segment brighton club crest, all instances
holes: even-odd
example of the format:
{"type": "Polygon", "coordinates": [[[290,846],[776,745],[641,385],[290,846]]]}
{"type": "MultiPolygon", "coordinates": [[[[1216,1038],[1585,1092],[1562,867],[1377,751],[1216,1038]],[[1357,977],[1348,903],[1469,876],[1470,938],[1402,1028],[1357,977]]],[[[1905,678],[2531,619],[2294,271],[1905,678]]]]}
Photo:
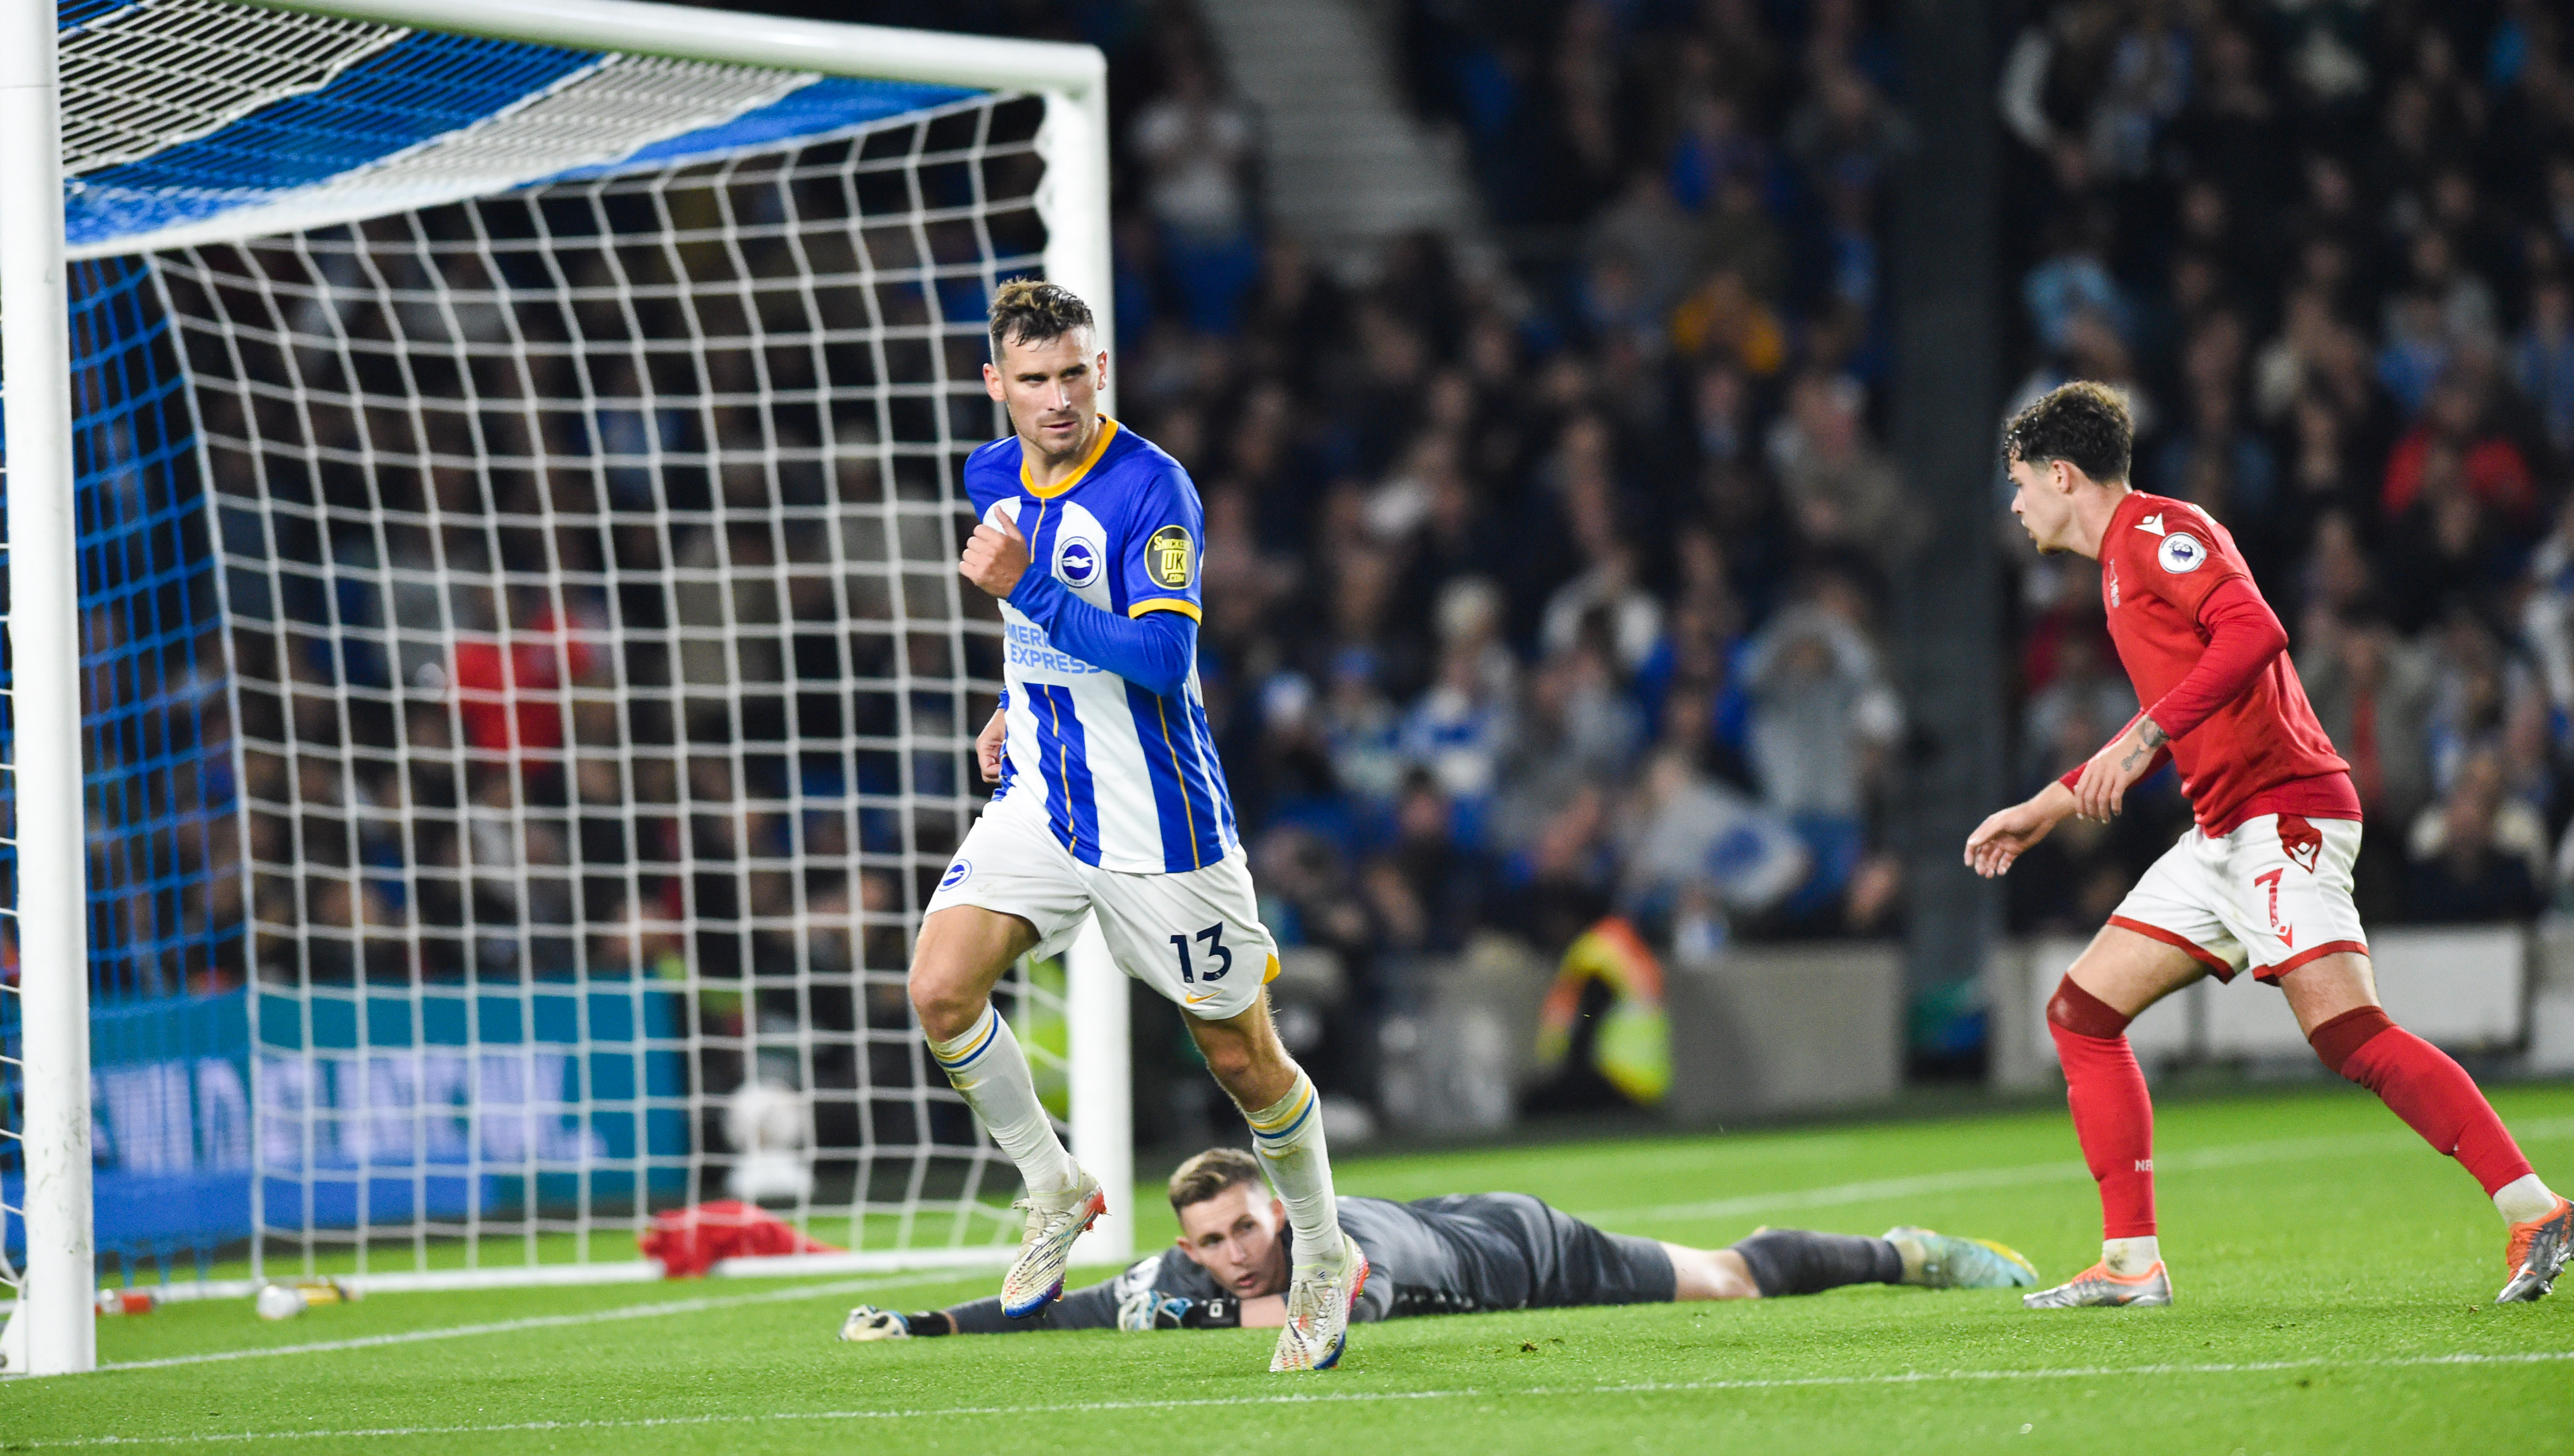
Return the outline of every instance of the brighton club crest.
{"type": "Polygon", "coordinates": [[[1100,559],[1097,547],[1089,541],[1077,537],[1065,541],[1058,554],[1057,575],[1068,585],[1077,589],[1091,585],[1099,575],[1100,559]]]}

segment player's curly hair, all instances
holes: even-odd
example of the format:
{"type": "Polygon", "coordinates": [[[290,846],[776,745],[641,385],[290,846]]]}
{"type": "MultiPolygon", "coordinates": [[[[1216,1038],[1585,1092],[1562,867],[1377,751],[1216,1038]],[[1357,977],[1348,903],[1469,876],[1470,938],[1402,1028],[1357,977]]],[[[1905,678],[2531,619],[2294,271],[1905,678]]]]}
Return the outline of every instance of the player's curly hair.
{"type": "Polygon", "coordinates": [[[2059,459],[2075,467],[2096,483],[2115,484],[2126,482],[2131,467],[2133,424],[2125,403],[2112,388],[2094,381],[2073,381],[2046,393],[2013,416],[2003,431],[2004,461],[2039,465],[2059,459]]]}
{"type": "Polygon", "coordinates": [[[1216,1197],[1234,1186],[1245,1184],[1259,1185],[1265,1180],[1261,1166],[1251,1152],[1231,1147],[1213,1147],[1184,1161],[1170,1178],[1167,1192],[1174,1212],[1216,1197]]]}
{"type": "Polygon", "coordinates": [[[1094,317],[1088,305],[1068,289],[1046,281],[1021,278],[1002,284],[993,296],[989,313],[991,357],[997,365],[1004,340],[1016,344],[1046,343],[1078,330],[1094,329],[1094,317]]]}

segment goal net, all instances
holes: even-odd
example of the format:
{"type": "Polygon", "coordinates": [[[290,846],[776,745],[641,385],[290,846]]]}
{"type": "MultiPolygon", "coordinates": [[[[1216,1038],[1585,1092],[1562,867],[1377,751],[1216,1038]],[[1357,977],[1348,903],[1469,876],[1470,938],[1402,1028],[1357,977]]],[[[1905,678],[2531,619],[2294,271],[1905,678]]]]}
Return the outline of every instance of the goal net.
{"type": "MultiPolygon", "coordinates": [[[[982,796],[970,744],[998,690],[997,622],[954,573],[964,454],[1003,428],[980,383],[985,301],[1001,279],[1044,271],[1106,299],[1096,97],[1009,82],[1040,47],[616,4],[548,5],[552,34],[474,33],[454,6],[421,6],[441,29],[208,0],[63,0],[59,11],[77,483],[96,1241],[108,1277],[344,1273],[432,1284],[628,1273],[655,1211],[726,1196],[762,1203],[859,1266],[984,1261],[1014,1244],[1015,1174],[925,1055],[902,984],[918,910],[982,796]]],[[[1072,1063],[1062,967],[1017,970],[1000,994],[1062,1116],[1072,1063]]],[[[15,994],[0,993],[0,1194],[11,1260],[24,1245],[15,994]]]]}

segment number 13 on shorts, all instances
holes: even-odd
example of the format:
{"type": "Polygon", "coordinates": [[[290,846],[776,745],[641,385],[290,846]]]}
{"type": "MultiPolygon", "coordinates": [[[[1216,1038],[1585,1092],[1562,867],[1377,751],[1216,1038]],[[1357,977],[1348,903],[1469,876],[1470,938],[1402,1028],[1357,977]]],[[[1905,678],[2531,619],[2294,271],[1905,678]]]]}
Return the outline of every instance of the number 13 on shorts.
{"type": "Polygon", "coordinates": [[[1221,921],[1190,934],[1183,933],[1170,935],[1169,940],[1175,951],[1181,981],[1185,984],[1212,983],[1222,979],[1232,969],[1233,949],[1222,942],[1226,927],[1221,921]],[[1191,946],[1192,939],[1204,947],[1201,957],[1206,968],[1200,969],[1198,960],[1193,960],[1191,946]]]}

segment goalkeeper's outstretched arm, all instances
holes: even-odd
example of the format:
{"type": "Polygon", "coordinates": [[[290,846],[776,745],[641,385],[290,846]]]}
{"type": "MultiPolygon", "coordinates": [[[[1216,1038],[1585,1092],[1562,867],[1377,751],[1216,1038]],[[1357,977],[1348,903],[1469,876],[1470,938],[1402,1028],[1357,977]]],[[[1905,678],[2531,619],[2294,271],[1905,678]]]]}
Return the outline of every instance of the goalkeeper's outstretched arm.
{"type": "Polygon", "coordinates": [[[1245,1299],[1197,1296],[1139,1287],[1120,1297],[1116,1279],[1077,1290],[1025,1319],[1004,1316],[998,1297],[989,1297],[950,1307],[902,1314],[863,1305],[851,1312],[841,1338],[855,1340],[971,1334],[1001,1334],[1047,1330],[1119,1329],[1135,1332],[1162,1329],[1273,1328],[1285,1323],[1284,1298],[1274,1294],[1245,1299]]]}
{"type": "Polygon", "coordinates": [[[1042,1330],[1116,1328],[1118,1303],[1112,1282],[1103,1282],[1069,1294],[1024,1319],[1011,1319],[1003,1314],[998,1297],[988,1297],[945,1308],[903,1313],[863,1305],[852,1310],[841,1331],[840,1339],[853,1341],[944,1336],[952,1334],[1000,1334],[1042,1330]]]}

